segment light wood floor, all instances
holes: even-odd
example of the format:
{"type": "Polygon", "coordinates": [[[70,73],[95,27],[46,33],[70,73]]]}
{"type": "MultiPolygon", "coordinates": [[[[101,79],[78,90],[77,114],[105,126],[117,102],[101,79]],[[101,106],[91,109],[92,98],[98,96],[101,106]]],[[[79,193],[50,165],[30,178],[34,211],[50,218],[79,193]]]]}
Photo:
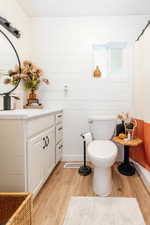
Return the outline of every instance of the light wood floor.
{"type": "MultiPolygon", "coordinates": [[[[64,216],[65,216],[69,201],[71,196],[96,196],[92,191],[92,176],[83,177],[78,174],[78,169],[63,169],[63,163],[60,163],[49,178],[37,197],[34,202],[33,225],[63,225],[64,216]]],[[[127,177],[120,174],[117,170],[117,164],[113,168],[113,179],[114,183],[113,190],[111,196],[116,197],[136,197],[140,206],[142,212],[146,223],[146,225],[150,225],[150,196],[140,178],[137,174],[131,177],[127,177]]]]}

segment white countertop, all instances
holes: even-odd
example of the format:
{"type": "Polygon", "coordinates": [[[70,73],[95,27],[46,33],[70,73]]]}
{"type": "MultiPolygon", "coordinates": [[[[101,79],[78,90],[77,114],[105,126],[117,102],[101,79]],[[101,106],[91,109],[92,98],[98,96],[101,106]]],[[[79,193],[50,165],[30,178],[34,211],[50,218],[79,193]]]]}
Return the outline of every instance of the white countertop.
{"type": "Polygon", "coordinates": [[[54,109],[28,109],[16,110],[12,110],[0,111],[0,120],[3,119],[28,119],[36,117],[40,117],[41,116],[50,114],[55,113],[62,112],[62,109],[56,108],[57,109],[53,108],[54,109]]]}

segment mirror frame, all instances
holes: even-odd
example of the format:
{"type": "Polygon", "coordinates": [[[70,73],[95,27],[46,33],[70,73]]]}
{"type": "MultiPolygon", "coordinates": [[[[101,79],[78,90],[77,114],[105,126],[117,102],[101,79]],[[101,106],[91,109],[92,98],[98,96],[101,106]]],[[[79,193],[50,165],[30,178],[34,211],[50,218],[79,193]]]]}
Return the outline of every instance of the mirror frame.
{"type": "MultiPolygon", "coordinates": [[[[19,74],[21,74],[21,62],[17,51],[15,47],[6,34],[1,30],[0,29],[0,33],[6,38],[10,45],[13,49],[17,58],[18,62],[19,70],[19,74]]],[[[15,90],[18,86],[20,82],[20,79],[17,84],[14,88],[11,88],[13,89],[7,92],[1,93],[0,94],[1,95],[8,95],[15,90]]]]}
{"type": "MultiPolygon", "coordinates": [[[[10,94],[17,88],[19,84],[21,79],[19,79],[18,83],[9,91],[8,92],[0,93],[1,96],[3,96],[4,106],[4,110],[11,110],[11,98],[10,94]]],[[[19,70],[19,74],[21,74],[21,63],[18,52],[17,51],[15,47],[11,41],[5,33],[0,29],[0,33],[6,38],[10,45],[13,49],[17,58],[18,62],[19,70]]]]}

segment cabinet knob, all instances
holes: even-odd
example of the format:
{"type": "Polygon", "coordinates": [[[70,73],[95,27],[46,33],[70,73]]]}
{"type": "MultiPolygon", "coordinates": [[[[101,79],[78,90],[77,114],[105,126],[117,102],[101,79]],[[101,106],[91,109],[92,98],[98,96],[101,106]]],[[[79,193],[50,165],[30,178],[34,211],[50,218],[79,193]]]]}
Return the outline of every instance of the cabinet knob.
{"type": "Polygon", "coordinates": [[[59,131],[63,129],[61,126],[58,130],[59,131]]]}
{"type": "Polygon", "coordinates": [[[47,142],[46,141],[46,146],[50,145],[49,144],[49,138],[50,137],[46,136],[47,142]]]}
{"type": "Polygon", "coordinates": [[[63,148],[63,145],[61,145],[57,148],[59,148],[59,150],[63,148]]]}

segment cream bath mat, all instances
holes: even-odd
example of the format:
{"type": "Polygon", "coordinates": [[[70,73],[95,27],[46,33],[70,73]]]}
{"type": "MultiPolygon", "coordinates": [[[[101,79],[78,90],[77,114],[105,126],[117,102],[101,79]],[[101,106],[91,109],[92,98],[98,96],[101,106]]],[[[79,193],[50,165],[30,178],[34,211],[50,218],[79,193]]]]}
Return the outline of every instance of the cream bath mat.
{"type": "Polygon", "coordinates": [[[109,197],[105,198],[101,197],[72,197],[70,201],[68,210],[63,225],[146,225],[136,199],[134,198],[113,198],[109,197]]]}

